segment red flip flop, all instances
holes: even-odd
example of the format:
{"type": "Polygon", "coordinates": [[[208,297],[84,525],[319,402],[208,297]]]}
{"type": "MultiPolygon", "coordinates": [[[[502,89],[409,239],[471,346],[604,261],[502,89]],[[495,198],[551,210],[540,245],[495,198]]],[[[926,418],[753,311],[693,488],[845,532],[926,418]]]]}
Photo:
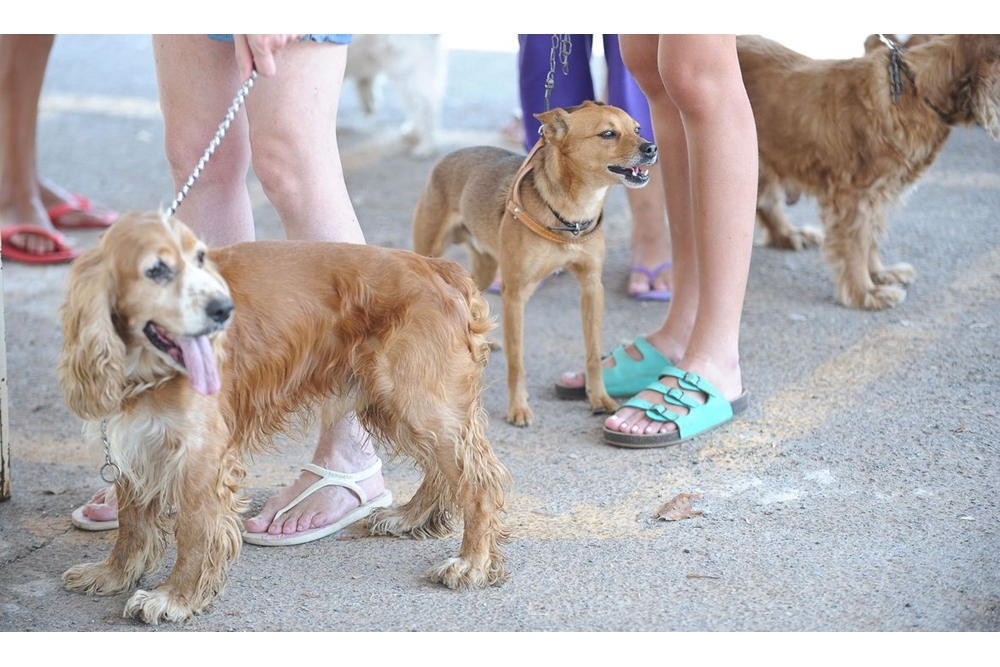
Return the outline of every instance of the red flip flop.
{"type": "Polygon", "coordinates": [[[60,235],[33,225],[16,225],[0,229],[0,255],[3,259],[32,264],[60,264],[70,262],[80,255],[80,251],[72,248],[66,244],[64,237],[60,235]],[[10,238],[17,234],[32,234],[44,237],[52,241],[56,247],[48,253],[31,253],[10,243],[10,238]]]}
{"type": "Polygon", "coordinates": [[[70,230],[103,229],[108,227],[121,215],[115,211],[109,211],[92,222],[77,224],[66,224],[61,221],[64,216],[71,213],[91,213],[92,205],[89,199],[82,195],[73,193],[72,200],[47,209],[47,213],[54,226],[59,229],[70,230]]]}

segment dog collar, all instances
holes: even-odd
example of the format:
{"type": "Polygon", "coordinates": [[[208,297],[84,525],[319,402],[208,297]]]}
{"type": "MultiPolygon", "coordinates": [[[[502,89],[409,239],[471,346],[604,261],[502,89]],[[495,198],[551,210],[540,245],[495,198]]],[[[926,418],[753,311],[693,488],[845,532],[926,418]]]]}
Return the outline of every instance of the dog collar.
{"type": "MultiPolygon", "coordinates": [[[[901,75],[905,76],[916,92],[916,80],[902,56],[905,51],[904,47],[882,34],[878,34],[879,38],[888,48],[890,53],[889,66],[889,73],[890,93],[894,105],[898,105],[904,86],[901,75]]],[[[945,124],[950,124],[948,115],[933,103],[926,96],[922,96],[922,100],[945,124]]]]}
{"type": "Polygon", "coordinates": [[[533,218],[525,209],[520,198],[520,187],[524,178],[533,168],[532,161],[537,152],[544,144],[544,139],[539,139],[527,156],[515,176],[507,201],[506,207],[513,217],[523,224],[536,234],[556,243],[568,244],[582,242],[588,239],[590,235],[597,231],[603,220],[603,212],[594,220],[578,223],[566,221],[546,202],[550,210],[565,227],[546,227],[533,218]],[[572,233],[574,237],[567,237],[556,232],[566,231],[572,233]]]}
{"type": "Polygon", "coordinates": [[[569,221],[564,218],[550,205],[548,205],[549,210],[559,221],[564,226],[558,227],[549,226],[550,231],[568,231],[575,235],[585,232],[596,220],[601,220],[599,215],[597,219],[592,219],[581,222],[575,222],[569,221]]]}

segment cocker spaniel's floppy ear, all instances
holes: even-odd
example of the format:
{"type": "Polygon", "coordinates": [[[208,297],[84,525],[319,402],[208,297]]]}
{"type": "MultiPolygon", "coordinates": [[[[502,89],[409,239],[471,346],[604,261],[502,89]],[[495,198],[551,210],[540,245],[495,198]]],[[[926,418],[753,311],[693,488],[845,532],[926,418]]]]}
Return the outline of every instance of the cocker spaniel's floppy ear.
{"type": "Polygon", "coordinates": [[[125,344],[116,331],[112,317],[112,311],[117,298],[117,289],[102,249],[98,247],[87,251],[74,261],[68,279],[65,301],[61,307],[63,342],[58,368],[59,380],[68,407],[79,416],[86,419],[100,419],[120,408],[124,393],[125,344]]]}

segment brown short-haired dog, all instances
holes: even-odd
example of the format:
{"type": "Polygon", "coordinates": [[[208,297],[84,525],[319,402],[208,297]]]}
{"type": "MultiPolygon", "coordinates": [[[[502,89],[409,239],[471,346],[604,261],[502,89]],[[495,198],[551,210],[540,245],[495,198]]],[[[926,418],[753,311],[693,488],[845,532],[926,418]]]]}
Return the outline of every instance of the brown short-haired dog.
{"type": "Polygon", "coordinates": [[[452,244],[465,243],[471,252],[473,277],[480,289],[486,289],[495,277],[499,265],[502,281],[504,344],[509,395],[507,421],[518,426],[529,425],[533,417],[528,401],[523,355],[523,321],[526,304],[540,281],[557,269],[572,270],[580,285],[588,396],[594,412],[613,411],[618,406],[604,388],[601,360],[604,295],[601,275],[605,254],[604,231],[601,223],[606,196],[612,186],[642,187],[649,181],[648,166],[656,162],[657,146],[641,138],[638,123],[618,107],[588,101],[569,109],[558,108],[538,115],[542,137],[527,158],[497,147],[471,147],[448,154],[434,168],[417,205],[413,226],[415,252],[438,257],[452,244]]]}
{"type": "Polygon", "coordinates": [[[760,36],[738,36],[737,45],[743,77],[756,120],[760,158],[757,219],[766,229],[768,245],[798,249],[821,242],[833,270],[837,301],[846,306],[880,310],[900,303],[906,296],[905,286],[916,276],[911,264],[882,265],[878,244],[885,231],[887,210],[930,166],[948,138],[952,125],[980,125],[994,139],[1000,138],[1000,35],[939,35],[906,49],[881,45],[869,37],[866,55],[846,60],[814,60],[760,36]],[[787,191],[804,193],[816,198],[825,230],[792,227],[781,208],[787,191]]]}
{"type": "Polygon", "coordinates": [[[152,590],[133,593],[124,613],[151,623],[182,620],[205,609],[221,591],[242,544],[239,514],[246,506],[237,493],[248,456],[320,409],[331,423],[354,411],[363,425],[393,453],[411,456],[424,473],[423,482],[407,504],[378,510],[367,519],[372,532],[425,538],[448,536],[455,519],[465,521],[461,552],[430,572],[429,577],[451,588],[488,586],[505,579],[504,557],[498,546],[508,537],[502,516],[509,475],[486,439],[481,377],[488,354],[487,334],[494,326],[485,300],[459,264],[371,246],[317,242],[261,241],[208,250],[182,222],[155,212],[122,216],[72,267],[62,311],[64,341],[59,366],[60,382],[70,409],[87,421],[86,434],[123,472],[116,484],[120,529],[108,559],[72,567],[62,577],[67,589],[108,595],[133,588],[143,575],[158,568],[164,556],[170,508],[176,507],[177,560],[166,581],[152,590]]]}

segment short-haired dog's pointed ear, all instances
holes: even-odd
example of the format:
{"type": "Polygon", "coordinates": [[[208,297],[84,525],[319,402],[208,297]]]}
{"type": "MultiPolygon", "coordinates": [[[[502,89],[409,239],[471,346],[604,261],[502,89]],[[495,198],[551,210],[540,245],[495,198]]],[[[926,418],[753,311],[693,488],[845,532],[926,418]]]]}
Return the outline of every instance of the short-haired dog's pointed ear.
{"type": "Polygon", "coordinates": [[[548,142],[558,142],[566,133],[568,129],[566,119],[569,113],[566,109],[560,108],[556,108],[549,111],[533,115],[541,123],[540,132],[541,136],[548,142]]]}
{"type": "Polygon", "coordinates": [[[66,298],[61,308],[63,340],[58,369],[59,379],[68,407],[77,415],[86,419],[101,419],[120,407],[124,392],[125,345],[115,328],[112,317],[116,294],[110,270],[106,265],[102,251],[98,247],[87,251],[74,261],[68,278],[66,298]]]}
{"type": "Polygon", "coordinates": [[[604,102],[592,100],[586,100],[581,103],[577,105],[570,107],[563,107],[568,113],[572,113],[580,109],[588,107],[599,106],[608,106],[604,102]]]}

